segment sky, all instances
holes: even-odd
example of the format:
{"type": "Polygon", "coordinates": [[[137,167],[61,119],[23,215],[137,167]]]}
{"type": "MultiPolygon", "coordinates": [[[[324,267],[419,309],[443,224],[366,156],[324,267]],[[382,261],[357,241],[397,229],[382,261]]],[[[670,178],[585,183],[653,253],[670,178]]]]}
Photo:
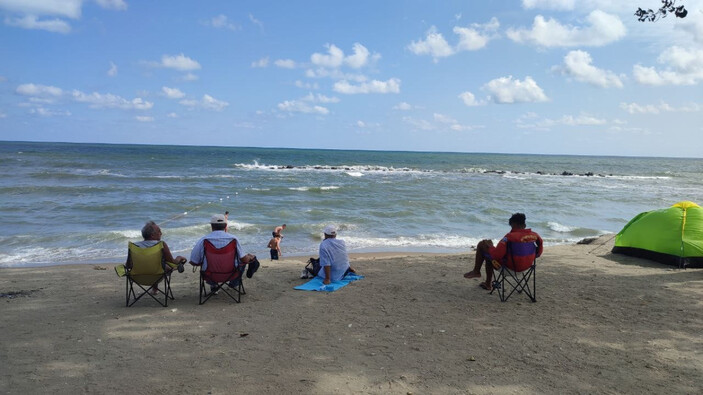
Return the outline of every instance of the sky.
{"type": "Polygon", "coordinates": [[[686,19],[670,15],[655,22],[639,22],[634,14],[638,7],[659,9],[661,0],[570,0],[398,1],[389,0],[311,1],[0,0],[0,141],[33,141],[423,151],[689,157],[703,157],[703,0],[678,0],[689,11],[686,19]]]}

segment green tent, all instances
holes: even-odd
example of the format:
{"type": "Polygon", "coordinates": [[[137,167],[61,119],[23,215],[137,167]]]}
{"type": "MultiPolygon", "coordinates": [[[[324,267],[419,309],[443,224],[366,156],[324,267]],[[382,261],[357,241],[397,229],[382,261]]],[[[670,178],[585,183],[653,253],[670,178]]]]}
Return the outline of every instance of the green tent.
{"type": "Polygon", "coordinates": [[[690,201],[682,201],[668,208],[640,213],[635,217],[617,234],[612,252],[650,259],[663,263],[680,267],[703,267],[703,208],[690,201]]]}

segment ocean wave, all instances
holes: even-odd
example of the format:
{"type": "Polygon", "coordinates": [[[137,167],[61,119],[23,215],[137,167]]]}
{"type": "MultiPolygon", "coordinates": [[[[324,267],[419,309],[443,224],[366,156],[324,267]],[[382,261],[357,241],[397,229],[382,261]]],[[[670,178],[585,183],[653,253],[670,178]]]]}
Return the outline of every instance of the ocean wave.
{"type": "Polygon", "coordinates": [[[560,224],[556,222],[548,222],[547,227],[548,225],[548,228],[556,232],[564,233],[568,233],[574,231],[572,230],[578,229],[577,227],[573,227],[560,224]]]}
{"type": "Polygon", "coordinates": [[[286,165],[273,165],[259,164],[256,160],[253,164],[238,163],[232,165],[236,168],[248,170],[279,171],[316,171],[339,172],[343,172],[351,176],[357,177],[361,176],[365,173],[424,173],[435,172],[432,170],[422,170],[405,167],[400,168],[374,165],[286,165]]]}
{"type": "Polygon", "coordinates": [[[425,174],[429,173],[450,174],[475,174],[498,175],[508,178],[526,179],[523,177],[557,176],[564,177],[595,178],[605,178],[623,180],[664,180],[671,179],[671,176],[614,174],[598,173],[589,171],[581,173],[576,173],[565,170],[560,172],[540,171],[521,171],[497,169],[490,169],[479,167],[470,167],[455,169],[426,169],[406,167],[398,167],[374,165],[277,165],[261,164],[255,161],[250,164],[240,163],[233,164],[233,167],[248,170],[271,171],[313,171],[342,172],[353,177],[360,177],[367,173],[376,174],[380,173],[425,174]]]}
{"type": "Polygon", "coordinates": [[[390,238],[376,237],[340,236],[340,238],[344,239],[350,249],[354,250],[359,249],[407,248],[418,249],[426,248],[437,249],[448,249],[452,250],[459,249],[467,250],[476,245],[481,239],[457,235],[437,234],[432,235],[424,234],[411,237],[402,236],[390,238]]]}
{"type": "Polygon", "coordinates": [[[565,240],[573,241],[577,241],[585,237],[591,237],[598,236],[609,232],[600,230],[581,227],[575,226],[570,226],[558,223],[558,222],[551,221],[546,223],[546,228],[554,232],[561,234],[569,235],[565,240]]]}
{"type": "MultiPolygon", "coordinates": [[[[10,253],[0,256],[0,267],[46,266],[50,265],[72,263],[88,263],[108,260],[104,258],[114,256],[115,252],[108,249],[85,247],[52,247],[33,246],[21,249],[17,249],[10,253]],[[103,259],[98,259],[95,257],[103,257],[103,259]]],[[[126,247],[122,256],[126,257],[126,247]]],[[[108,261],[114,262],[114,257],[108,261]]]]}
{"type": "Polygon", "coordinates": [[[322,186],[318,187],[290,187],[288,188],[289,190],[305,192],[309,192],[326,191],[340,189],[340,187],[338,186],[322,186]]]}

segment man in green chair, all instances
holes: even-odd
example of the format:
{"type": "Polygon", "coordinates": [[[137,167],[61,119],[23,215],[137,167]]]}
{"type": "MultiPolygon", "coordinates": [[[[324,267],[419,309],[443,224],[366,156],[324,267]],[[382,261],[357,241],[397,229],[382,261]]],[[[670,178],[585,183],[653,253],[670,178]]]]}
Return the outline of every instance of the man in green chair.
{"type": "MultiPolygon", "coordinates": [[[[144,240],[134,243],[137,247],[144,248],[152,247],[161,242],[162,231],[158,225],[153,221],[148,221],[140,231],[144,240]]],[[[178,256],[174,259],[166,242],[164,240],[163,245],[163,260],[166,264],[164,270],[168,273],[177,268],[181,274],[184,270],[183,264],[188,260],[182,256],[178,256]]],[[[124,267],[131,269],[132,265],[131,258],[129,255],[124,267]]],[[[151,294],[154,295],[158,294],[157,283],[150,290],[151,294]]]]}
{"type": "Polygon", "coordinates": [[[124,265],[116,265],[115,270],[120,277],[127,276],[126,301],[128,307],[132,305],[147,293],[155,300],[166,308],[168,299],[174,299],[170,287],[170,276],[172,271],[177,268],[180,273],[184,271],[183,264],[188,260],[182,256],[178,256],[174,259],[167,244],[161,240],[162,232],[158,225],[151,220],[144,225],[141,232],[144,240],[134,243],[130,242],[128,246],[128,256],[124,265]],[[163,302],[155,298],[161,292],[165,298],[163,302]],[[135,284],[144,292],[138,295],[135,291],[135,284]],[[159,284],[165,281],[164,290],[159,290],[159,284]]]}

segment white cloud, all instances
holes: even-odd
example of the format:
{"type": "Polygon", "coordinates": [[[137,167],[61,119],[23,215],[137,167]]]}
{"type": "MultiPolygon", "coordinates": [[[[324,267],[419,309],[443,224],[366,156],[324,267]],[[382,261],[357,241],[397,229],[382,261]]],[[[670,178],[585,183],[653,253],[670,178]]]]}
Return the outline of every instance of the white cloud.
{"type": "Polygon", "coordinates": [[[660,102],[659,104],[655,105],[652,104],[644,105],[636,103],[623,103],[620,104],[620,108],[626,111],[630,114],[658,114],[664,112],[699,112],[703,111],[703,104],[694,103],[680,107],[674,107],[664,102],[660,102]]]}
{"type": "Polygon", "coordinates": [[[344,80],[339,81],[334,84],[333,89],[334,91],[345,94],[357,94],[380,93],[384,94],[387,93],[400,93],[400,80],[396,78],[391,78],[390,80],[384,81],[373,80],[369,82],[365,82],[358,85],[351,85],[348,81],[344,80]]]}
{"type": "Polygon", "coordinates": [[[484,100],[477,100],[474,95],[474,94],[468,91],[461,93],[458,97],[463,101],[466,106],[477,106],[481,105],[486,104],[484,100]]]}
{"type": "Polygon", "coordinates": [[[309,93],[308,95],[302,98],[302,100],[313,102],[326,103],[337,103],[341,100],[340,99],[336,97],[329,97],[321,94],[317,94],[309,93]]]}
{"type": "Polygon", "coordinates": [[[360,120],[357,120],[356,125],[357,127],[361,128],[365,128],[367,126],[365,122],[360,120]]]}
{"type": "Polygon", "coordinates": [[[207,109],[218,111],[222,111],[225,107],[229,106],[229,103],[224,101],[218,100],[206,94],[205,94],[202,99],[203,107],[207,109]]]}
{"type": "Polygon", "coordinates": [[[173,99],[179,99],[185,97],[185,93],[176,88],[171,88],[164,86],[163,85],[162,90],[163,94],[168,98],[173,99]]]}
{"type": "Polygon", "coordinates": [[[177,113],[173,112],[167,114],[167,117],[172,118],[179,118],[179,115],[177,113]]]}
{"type": "Polygon", "coordinates": [[[199,78],[198,76],[192,73],[188,73],[184,75],[183,75],[180,79],[187,82],[194,81],[198,80],[199,78]]]}
{"type": "Polygon", "coordinates": [[[295,84],[296,87],[311,90],[315,90],[319,89],[319,85],[316,83],[307,83],[296,79],[295,84]]]}
{"type": "Polygon", "coordinates": [[[426,131],[431,131],[436,130],[436,126],[430,122],[426,120],[422,119],[418,119],[411,117],[403,117],[402,120],[416,129],[426,131]]]}
{"type": "Polygon", "coordinates": [[[563,74],[574,78],[578,81],[585,82],[599,87],[606,88],[615,87],[622,88],[623,84],[620,78],[612,72],[600,69],[592,65],[592,59],[589,53],[584,51],[576,50],[568,53],[564,58],[564,65],[553,68],[563,74]]]}
{"type": "Polygon", "coordinates": [[[201,108],[216,111],[221,111],[229,105],[229,103],[225,101],[218,100],[208,94],[204,94],[200,101],[189,99],[185,99],[180,101],[179,103],[184,106],[192,108],[201,108]]]}
{"type": "Polygon", "coordinates": [[[310,58],[312,63],[317,66],[330,69],[337,69],[344,65],[354,69],[358,69],[366,66],[380,58],[380,55],[376,54],[372,55],[366,47],[359,43],[355,43],[352,48],[353,54],[346,57],[342,50],[333,44],[326,44],[327,54],[313,53],[310,58]]]}
{"type": "Polygon", "coordinates": [[[233,31],[240,30],[241,27],[229,21],[226,15],[221,14],[214,17],[209,20],[206,24],[215,28],[232,30],[233,31]]]}
{"type": "Polygon", "coordinates": [[[497,37],[494,32],[501,26],[495,17],[485,24],[472,24],[468,27],[454,26],[453,31],[459,38],[458,43],[454,46],[450,45],[441,33],[437,32],[436,26],[432,26],[428,31],[424,40],[413,41],[406,47],[412,52],[417,55],[428,55],[433,57],[434,62],[437,62],[439,58],[451,56],[459,52],[466,51],[473,51],[481,49],[485,47],[491,39],[497,37]]]}
{"type": "Polygon", "coordinates": [[[38,20],[36,16],[32,15],[27,15],[20,18],[6,18],[4,22],[8,25],[32,30],[44,30],[57,33],[68,34],[71,30],[71,26],[64,21],[59,19],[47,20],[38,20]]]}
{"type": "Polygon", "coordinates": [[[575,127],[580,126],[599,126],[606,125],[609,121],[586,114],[581,114],[577,116],[569,115],[565,115],[560,118],[554,119],[546,118],[542,119],[538,119],[537,115],[533,113],[527,113],[516,120],[516,126],[525,129],[550,130],[554,127],[563,126],[575,127]]]}
{"type": "Polygon", "coordinates": [[[329,111],[327,108],[317,105],[311,105],[304,101],[294,100],[289,101],[285,101],[277,105],[279,110],[291,113],[296,112],[311,114],[316,114],[325,115],[329,113],[329,111]]]}
{"type": "Polygon", "coordinates": [[[454,33],[460,36],[460,40],[456,47],[456,51],[468,51],[477,50],[485,47],[489,40],[489,37],[481,35],[479,32],[474,29],[462,27],[454,27],[453,30],[454,33]]]}
{"type": "Polygon", "coordinates": [[[68,111],[60,111],[52,110],[41,107],[36,107],[38,108],[31,108],[30,113],[38,115],[42,117],[67,116],[71,116],[71,113],[68,111]]]}
{"type": "Polygon", "coordinates": [[[618,17],[599,10],[594,10],[586,17],[587,25],[583,27],[566,26],[551,18],[546,19],[541,15],[536,16],[531,29],[508,29],[506,35],[512,40],[519,43],[525,43],[543,47],[602,46],[618,40],[624,37],[627,29],[618,17]]]}
{"type": "Polygon", "coordinates": [[[127,10],[128,7],[126,2],[123,0],[95,0],[97,4],[104,8],[108,9],[121,10],[127,10]]]}
{"type": "Polygon", "coordinates": [[[253,14],[250,13],[248,16],[250,21],[255,25],[259,26],[262,31],[263,31],[264,27],[263,23],[254,17],[253,14]]]}
{"type": "Polygon", "coordinates": [[[16,93],[26,96],[41,97],[60,97],[63,93],[62,89],[53,86],[49,86],[38,84],[29,83],[20,85],[16,88],[16,93]]]}
{"type": "Polygon", "coordinates": [[[296,67],[296,63],[294,60],[288,59],[279,59],[273,62],[278,67],[282,68],[293,69],[296,67]]]}
{"type": "Polygon", "coordinates": [[[645,67],[638,64],[633,67],[633,74],[636,81],[642,84],[649,85],[696,85],[703,80],[703,49],[688,49],[676,46],[672,46],[661,53],[658,58],[658,62],[665,65],[665,70],[660,71],[652,67],[645,67]]]}
{"type": "Polygon", "coordinates": [[[370,63],[370,61],[376,62],[380,58],[380,54],[375,54],[371,55],[367,48],[359,43],[355,43],[353,46],[353,54],[346,57],[345,56],[344,63],[351,68],[358,69],[364,67],[370,63]]]}
{"type": "Polygon", "coordinates": [[[438,123],[443,125],[453,131],[468,131],[473,130],[477,127],[466,125],[460,124],[457,120],[450,117],[446,115],[438,113],[434,113],[433,116],[434,121],[438,123]]]}
{"type": "Polygon", "coordinates": [[[575,0],[522,0],[523,8],[528,9],[540,8],[543,9],[563,10],[565,11],[569,10],[573,10],[575,6],[575,0]]]}
{"type": "Polygon", "coordinates": [[[700,44],[703,44],[703,18],[699,17],[697,18],[689,18],[684,22],[680,24],[677,24],[677,27],[687,32],[692,36],[694,41],[700,44]]]}
{"type": "Polygon", "coordinates": [[[76,19],[81,18],[81,11],[83,0],[2,0],[0,3],[0,8],[15,12],[32,15],[56,15],[76,19]]]}
{"type": "Polygon", "coordinates": [[[135,119],[140,122],[152,122],[154,121],[154,117],[150,116],[136,116],[135,119]]]}
{"type": "Polygon", "coordinates": [[[471,51],[480,49],[486,46],[490,40],[496,37],[493,33],[501,26],[497,18],[493,17],[487,24],[472,24],[470,28],[460,27],[454,27],[453,32],[459,36],[459,42],[456,47],[456,51],[471,51]]]}
{"type": "MultiPolygon", "coordinates": [[[[71,25],[62,19],[39,19],[43,16],[56,16],[62,18],[81,19],[82,7],[85,0],[0,0],[0,8],[11,12],[20,14],[20,17],[12,18],[9,17],[5,18],[5,24],[26,29],[41,30],[52,32],[67,34],[71,31],[71,25]]],[[[124,0],[94,0],[97,4],[104,8],[118,10],[123,10],[127,9],[127,5],[124,0]]]]}
{"type": "Polygon", "coordinates": [[[448,130],[453,131],[469,131],[478,128],[474,126],[464,125],[460,124],[457,120],[443,114],[437,113],[433,113],[433,121],[429,121],[424,119],[418,119],[411,117],[404,117],[401,119],[415,129],[425,131],[444,131],[448,130]]]}
{"type": "Polygon", "coordinates": [[[338,80],[343,79],[359,82],[363,82],[369,80],[366,76],[362,74],[349,73],[345,73],[338,69],[333,69],[319,68],[314,70],[312,69],[307,69],[305,75],[309,78],[329,78],[338,80]]]}
{"type": "Polygon", "coordinates": [[[174,56],[166,55],[162,56],[160,65],[163,67],[175,69],[181,71],[188,71],[201,69],[201,65],[196,61],[188,57],[182,53],[174,56]]]}
{"type": "Polygon", "coordinates": [[[549,100],[543,91],[531,77],[527,76],[523,82],[511,76],[495,79],[486,84],[484,88],[492,94],[493,101],[500,104],[528,102],[543,102],[549,100]]]}
{"type": "Polygon", "coordinates": [[[449,124],[454,124],[458,122],[454,119],[448,116],[438,113],[434,113],[433,116],[434,120],[440,123],[449,124]]]}
{"type": "Polygon", "coordinates": [[[111,61],[110,64],[110,68],[107,72],[107,75],[111,77],[115,77],[116,76],[118,72],[118,68],[116,64],[111,61]]]}
{"type": "Polygon", "coordinates": [[[412,109],[413,107],[413,106],[405,102],[402,102],[393,107],[394,110],[408,111],[412,109]]]}
{"type": "Polygon", "coordinates": [[[566,115],[561,118],[555,121],[555,123],[570,126],[581,126],[585,125],[588,126],[603,125],[607,123],[606,119],[602,119],[587,115],[580,115],[575,117],[571,115],[566,115]]]}
{"type": "Polygon", "coordinates": [[[265,57],[251,63],[251,67],[254,68],[265,68],[267,67],[269,62],[269,58],[267,57],[265,57]]]}
{"type": "Polygon", "coordinates": [[[72,90],[72,98],[77,102],[88,103],[91,108],[118,108],[128,110],[145,110],[153,108],[153,103],[146,101],[141,98],[135,98],[131,100],[128,100],[116,95],[110,94],[102,94],[95,92],[88,94],[82,92],[78,90],[72,90]]]}
{"type": "Polygon", "coordinates": [[[317,53],[313,53],[310,58],[312,63],[318,66],[329,68],[337,68],[341,66],[343,62],[344,58],[344,54],[342,50],[332,44],[327,44],[326,47],[328,51],[328,55],[317,53]]]}
{"type": "Polygon", "coordinates": [[[416,55],[429,55],[433,57],[436,62],[439,58],[453,55],[455,53],[453,48],[445,39],[442,34],[436,31],[436,27],[432,26],[428,31],[424,40],[412,41],[407,48],[416,55]]]}

